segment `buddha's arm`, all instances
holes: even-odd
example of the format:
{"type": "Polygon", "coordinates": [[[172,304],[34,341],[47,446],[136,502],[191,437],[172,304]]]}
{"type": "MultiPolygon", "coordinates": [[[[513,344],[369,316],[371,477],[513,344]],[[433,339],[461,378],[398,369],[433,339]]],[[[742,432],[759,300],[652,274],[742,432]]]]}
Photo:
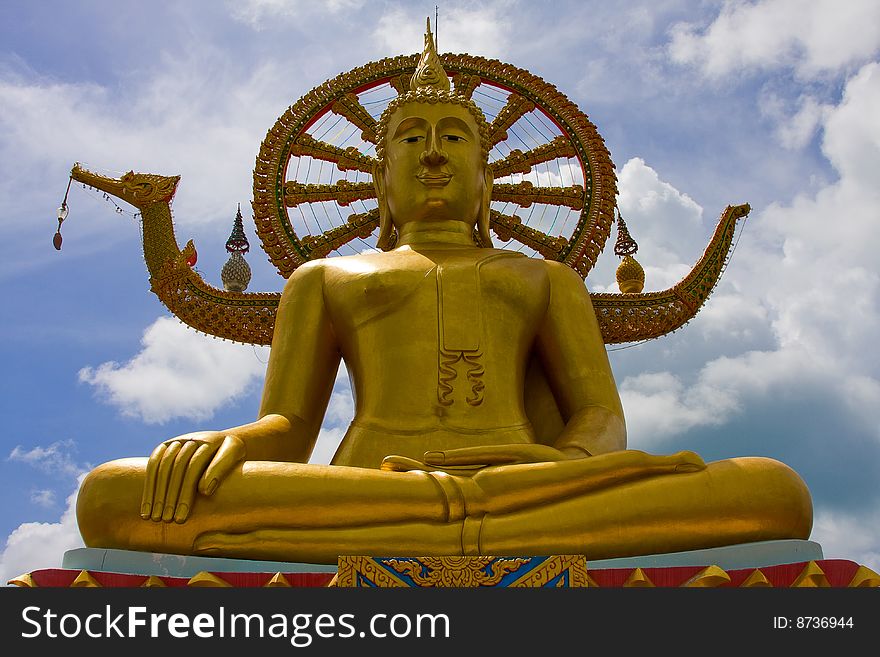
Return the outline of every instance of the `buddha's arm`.
{"type": "Polygon", "coordinates": [[[299,268],[288,280],[279,307],[259,418],[256,422],[220,431],[201,431],[183,435],[164,442],[153,451],[147,464],[140,516],[145,519],[184,522],[188,517],[197,493],[211,495],[234,468],[244,460],[306,462],[314,446],[331,392],[340,357],[323,301],[323,273],[317,264],[299,268]]]}
{"type": "Polygon", "coordinates": [[[322,263],[316,262],[301,266],[290,277],[283,292],[278,311],[259,415],[262,421],[275,417],[283,418],[288,423],[282,434],[267,434],[264,440],[255,440],[248,447],[247,459],[306,462],[314,448],[329,400],[340,361],[338,344],[325,306],[322,263]]]}
{"type": "Polygon", "coordinates": [[[566,426],[552,445],[570,457],[601,454],[626,448],[626,433],[622,406],[589,295],[582,281],[572,269],[559,263],[548,261],[547,265],[551,283],[551,296],[544,322],[537,337],[537,349],[566,426]]]}

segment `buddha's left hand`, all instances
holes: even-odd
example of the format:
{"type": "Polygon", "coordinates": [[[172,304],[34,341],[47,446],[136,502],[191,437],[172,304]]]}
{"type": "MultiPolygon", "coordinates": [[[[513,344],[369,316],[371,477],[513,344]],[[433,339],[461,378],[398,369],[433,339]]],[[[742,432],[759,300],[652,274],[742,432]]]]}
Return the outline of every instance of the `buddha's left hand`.
{"type": "Polygon", "coordinates": [[[582,451],[563,452],[551,446],[540,444],[505,444],[501,445],[478,446],[426,452],[422,461],[398,456],[389,456],[384,459],[381,469],[395,471],[424,470],[438,470],[465,475],[489,466],[559,461],[590,456],[582,451]]]}

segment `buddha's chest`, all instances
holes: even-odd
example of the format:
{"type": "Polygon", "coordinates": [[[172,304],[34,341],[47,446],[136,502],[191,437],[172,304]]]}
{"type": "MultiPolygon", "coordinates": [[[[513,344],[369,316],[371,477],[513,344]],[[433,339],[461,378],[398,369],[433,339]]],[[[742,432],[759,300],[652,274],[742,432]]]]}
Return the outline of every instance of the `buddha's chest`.
{"type": "Polygon", "coordinates": [[[428,334],[435,334],[444,348],[470,350],[495,335],[509,337],[534,331],[542,318],[548,303],[549,285],[540,262],[504,255],[479,259],[451,255],[427,257],[421,254],[410,254],[406,257],[389,257],[383,267],[365,267],[360,270],[335,273],[325,281],[325,298],[334,326],[347,335],[372,334],[376,331],[402,339],[409,335],[424,337],[428,334]]]}

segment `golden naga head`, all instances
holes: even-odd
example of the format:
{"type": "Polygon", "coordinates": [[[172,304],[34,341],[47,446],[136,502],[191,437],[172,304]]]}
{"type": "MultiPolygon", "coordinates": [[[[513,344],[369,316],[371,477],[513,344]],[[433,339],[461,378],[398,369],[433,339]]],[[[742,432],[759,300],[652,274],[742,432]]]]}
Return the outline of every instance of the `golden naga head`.
{"type": "Polygon", "coordinates": [[[489,231],[489,209],[493,176],[488,163],[489,143],[489,125],[481,110],[472,100],[454,92],[438,55],[428,19],[423,53],[412,77],[409,90],[393,99],[383,113],[377,126],[377,163],[372,174],[379,204],[380,228],[377,247],[388,251],[396,242],[395,227],[402,221],[416,216],[418,212],[415,206],[424,195],[425,188],[434,189],[436,198],[427,198],[422,206],[441,206],[444,194],[451,203],[446,206],[452,217],[465,222],[473,221],[476,225],[475,243],[480,246],[492,247],[489,231]],[[418,150],[417,160],[406,152],[418,150]]]}

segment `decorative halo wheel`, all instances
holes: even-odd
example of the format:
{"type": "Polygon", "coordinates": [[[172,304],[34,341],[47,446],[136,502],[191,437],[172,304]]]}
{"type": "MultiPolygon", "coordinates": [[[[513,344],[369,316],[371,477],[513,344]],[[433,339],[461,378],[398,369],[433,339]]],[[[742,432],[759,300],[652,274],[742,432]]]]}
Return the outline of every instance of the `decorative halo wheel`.
{"type": "MultiPolygon", "coordinates": [[[[567,263],[584,279],[594,265],[610,233],[616,201],[616,179],[610,156],[599,133],[584,113],[552,85],[523,69],[475,56],[446,54],[440,57],[457,93],[473,99],[490,121],[490,162],[494,173],[490,225],[497,238],[496,245],[567,263]]],[[[407,88],[420,56],[410,55],[372,62],[340,75],[311,90],[281,116],[262,143],[254,171],[254,215],[257,233],[270,260],[285,278],[306,261],[335,254],[344,255],[375,249],[378,213],[371,173],[375,158],[379,117],[392,98],[407,88]]]]}
{"type": "MultiPolygon", "coordinates": [[[[610,157],[599,134],[585,115],[556,88],[526,71],[497,61],[464,55],[444,55],[441,60],[458,93],[473,99],[489,119],[492,146],[489,157],[494,173],[490,226],[497,236],[496,245],[563,262],[585,279],[603,249],[615,217],[616,179],[610,157]]],[[[378,139],[376,132],[381,113],[399,92],[407,88],[420,56],[414,55],[381,60],[349,71],[313,89],[283,114],[263,140],[254,173],[254,211],[257,232],[270,259],[285,278],[306,261],[335,254],[356,253],[376,248],[378,211],[371,178],[378,139]]],[[[130,172],[117,179],[99,175],[74,165],[70,177],[128,202],[141,211],[145,257],[153,290],[174,315],[198,330],[222,338],[252,344],[270,344],[281,294],[222,290],[207,284],[192,267],[195,250],[192,240],[181,250],[174,235],[170,203],[180,178],[130,172]]],[[[712,292],[731,250],[736,222],[751,210],[747,204],[726,207],[701,258],[681,281],[664,291],[590,294],[605,344],[642,341],[670,333],[691,320],[712,292]]],[[[618,237],[626,237],[624,221],[618,216],[618,237]]],[[[622,282],[638,278],[637,271],[622,282]]]]}

